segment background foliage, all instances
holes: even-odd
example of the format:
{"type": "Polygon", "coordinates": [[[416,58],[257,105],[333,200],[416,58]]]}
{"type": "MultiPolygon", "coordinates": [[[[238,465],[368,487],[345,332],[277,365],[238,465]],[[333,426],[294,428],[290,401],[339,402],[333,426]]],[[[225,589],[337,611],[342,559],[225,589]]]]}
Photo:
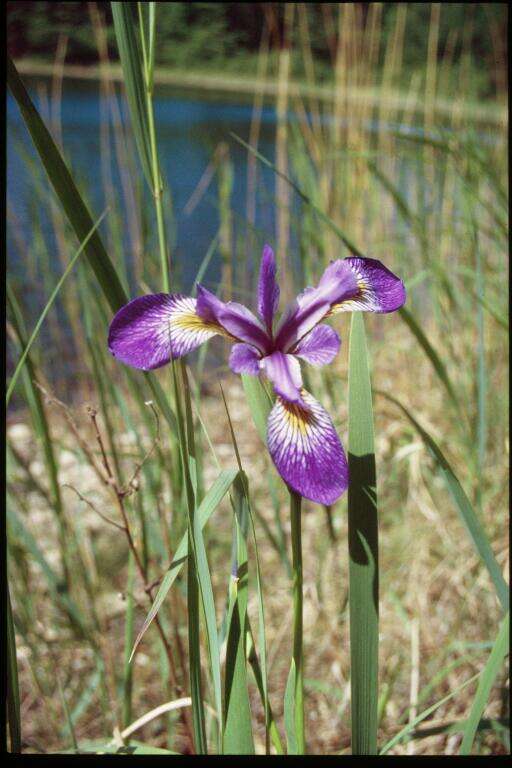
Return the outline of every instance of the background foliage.
{"type": "MultiPolygon", "coordinates": [[[[235,3],[165,2],[158,5],[158,43],[155,55],[156,66],[174,68],[209,68],[213,65],[225,70],[252,73],[266,18],[271,24],[273,41],[276,46],[283,42],[284,3],[235,3]]],[[[488,97],[496,85],[496,69],[503,68],[507,36],[507,5],[500,3],[443,3],[440,13],[438,54],[439,61],[450,49],[454,65],[464,54],[468,56],[475,96],[488,97]]],[[[98,52],[90,30],[88,2],[55,3],[46,1],[26,2],[8,2],[8,48],[13,57],[30,56],[52,61],[60,35],[68,37],[67,63],[91,64],[98,61],[98,52]]],[[[408,3],[404,36],[401,78],[405,86],[413,73],[422,71],[427,60],[429,24],[432,7],[427,3],[408,3]]],[[[312,53],[318,66],[317,77],[327,80],[332,78],[333,41],[332,29],[337,3],[307,3],[312,53]]],[[[98,2],[106,24],[110,57],[118,59],[110,3],[98,2]]],[[[394,27],[399,3],[383,3],[383,38],[389,35],[394,27]]],[[[297,77],[304,76],[302,56],[297,51],[292,58],[292,74],[297,77]]],[[[364,16],[368,15],[368,3],[360,3],[364,16]]],[[[384,45],[381,50],[382,60],[385,53],[384,45]]]]}

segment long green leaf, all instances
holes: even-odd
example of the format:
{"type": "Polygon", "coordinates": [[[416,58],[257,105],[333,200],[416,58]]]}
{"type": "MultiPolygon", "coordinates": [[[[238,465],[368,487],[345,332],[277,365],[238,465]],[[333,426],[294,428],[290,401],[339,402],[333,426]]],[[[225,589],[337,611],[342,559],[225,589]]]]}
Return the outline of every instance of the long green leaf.
{"type": "Polygon", "coordinates": [[[301,511],[302,497],[298,494],[290,491],[290,507],[291,529],[293,586],[293,643],[291,664],[284,704],[285,723],[288,722],[287,733],[288,754],[306,754],[306,744],[304,724],[304,694],[303,690],[304,670],[303,647],[303,595],[301,517],[301,511]],[[290,725],[293,718],[293,727],[290,725]]]}
{"type": "Polygon", "coordinates": [[[267,421],[272,405],[271,401],[261,381],[256,377],[244,374],[242,374],[242,381],[245,394],[251,413],[254,422],[261,440],[266,446],[267,421]]]}
{"type": "MultiPolygon", "coordinates": [[[[284,754],[281,740],[273,716],[268,694],[266,647],[266,639],[262,581],[259,554],[253,514],[252,512],[247,477],[243,469],[232,421],[222,387],[221,391],[226,412],[232,440],[243,484],[254,547],[256,562],[256,573],[258,608],[258,637],[261,659],[261,667],[259,666],[254,646],[254,641],[248,620],[247,625],[247,631],[250,641],[247,645],[247,651],[255,676],[262,699],[265,715],[265,753],[269,754],[269,736],[271,737],[278,754],[284,754]]],[[[256,380],[267,398],[260,381],[256,380]]],[[[264,402],[262,398],[260,405],[264,402]]]]}
{"type": "Polygon", "coordinates": [[[248,521],[247,501],[242,480],[239,476],[234,484],[233,490],[235,535],[236,539],[236,552],[230,580],[230,599],[228,619],[225,678],[225,722],[223,738],[223,754],[254,754],[254,745],[248,688],[245,645],[246,639],[248,571],[247,545],[248,521]]]}
{"type": "MultiPolygon", "coordinates": [[[[49,179],[80,242],[86,239],[94,224],[93,220],[54,141],[31,100],[20,78],[13,62],[8,55],[7,60],[7,79],[8,85],[17,103],[21,113],[49,179]]],[[[97,232],[94,232],[85,249],[85,254],[113,311],[117,311],[128,299],[111,261],[97,232]]]]}
{"type": "Polygon", "coordinates": [[[198,557],[196,545],[194,519],[196,515],[196,502],[190,468],[194,453],[194,446],[188,444],[186,421],[184,414],[183,391],[183,381],[181,377],[183,370],[183,361],[172,361],[171,368],[174,392],[180,454],[185,488],[187,519],[187,535],[189,556],[187,558],[187,600],[188,646],[190,690],[195,749],[198,754],[207,754],[207,744],[201,670],[200,629],[200,590],[198,574],[198,557]],[[180,380],[176,368],[180,369],[180,380]]]}
{"type": "Polygon", "coordinates": [[[82,740],[78,752],[74,749],[61,750],[56,754],[83,754],[90,755],[94,754],[99,755],[105,754],[134,755],[177,755],[178,753],[161,748],[148,745],[138,741],[134,740],[127,746],[119,746],[112,741],[105,741],[101,739],[91,739],[89,740],[82,740]]]}
{"type": "Polygon", "coordinates": [[[377,754],[378,698],[378,532],[372,398],[363,317],[360,312],[352,315],[349,349],[349,425],[348,456],[349,476],[348,499],[349,577],[352,738],[352,754],[377,754]]]}
{"type": "Polygon", "coordinates": [[[447,487],[477,552],[481,558],[488,571],[496,590],[497,595],[504,610],[508,610],[509,604],[509,591],[482,525],[451,466],[438,446],[433,439],[411,414],[408,409],[396,399],[387,393],[376,390],[376,392],[395,404],[401,410],[418,432],[441,470],[447,487]]]}
{"type": "MultiPolygon", "coordinates": [[[[269,736],[278,754],[284,754],[284,750],[268,697],[267,682],[267,673],[265,629],[262,587],[258,548],[250,499],[247,476],[243,471],[238,448],[227,404],[221,387],[232,439],[245,491],[256,559],[257,594],[258,602],[258,637],[262,660],[260,664],[256,650],[250,620],[248,616],[246,622],[246,655],[253,672],[255,681],[259,692],[266,716],[266,753],[269,753],[268,735],[269,736]]],[[[219,466],[208,432],[204,424],[200,418],[205,434],[217,464],[219,466]]],[[[236,507],[231,495],[233,509],[236,507]]],[[[238,478],[234,481],[238,483],[238,478]]]]}
{"type": "Polygon", "coordinates": [[[18,362],[8,387],[6,394],[6,406],[8,405],[18,377],[25,360],[45,318],[67,277],[70,273],[76,261],[83,251],[92,236],[108,212],[107,208],[96,222],[70,261],[54,289],[39,318],[18,362]]]}
{"type": "Polygon", "coordinates": [[[471,749],[478,726],[481,719],[496,677],[509,650],[509,615],[508,610],[503,619],[495,642],[485,667],[480,676],[477,689],[465,727],[459,754],[464,755],[470,754],[471,749]]]}
{"type": "MultiPolygon", "coordinates": [[[[211,672],[214,691],[214,697],[217,713],[217,721],[219,737],[219,749],[222,744],[223,722],[220,654],[213,589],[204,540],[202,531],[203,527],[195,508],[192,522],[193,540],[193,549],[196,560],[196,567],[200,593],[206,625],[211,672]]],[[[196,466],[190,391],[185,365],[181,366],[187,436],[187,443],[189,455],[193,460],[194,472],[196,466]]],[[[194,477],[194,497],[197,497],[197,477],[194,477]]],[[[192,467],[190,472],[192,476],[192,467]]]]}
{"type": "Polygon", "coordinates": [[[283,710],[284,721],[286,737],[287,755],[293,755],[298,753],[295,714],[295,701],[296,679],[295,660],[292,658],[286,684],[284,697],[283,710]]]}
{"type": "Polygon", "coordinates": [[[145,86],[140,54],[136,33],[136,27],[131,3],[123,2],[112,2],[111,4],[114,26],[119,52],[133,128],[137,147],[144,174],[151,190],[153,190],[153,179],[151,159],[149,151],[150,144],[149,125],[145,86]]]}
{"type": "MultiPolygon", "coordinates": [[[[179,543],[171,563],[161,583],[150,610],[136,639],[130,657],[131,661],[137,647],[152,621],[157,614],[169,590],[175,581],[188,557],[188,534],[185,533],[179,543]]],[[[196,512],[201,529],[205,526],[209,519],[228,491],[240,471],[236,469],[229,469],[221,472],[204,498],[196,512]]]]}

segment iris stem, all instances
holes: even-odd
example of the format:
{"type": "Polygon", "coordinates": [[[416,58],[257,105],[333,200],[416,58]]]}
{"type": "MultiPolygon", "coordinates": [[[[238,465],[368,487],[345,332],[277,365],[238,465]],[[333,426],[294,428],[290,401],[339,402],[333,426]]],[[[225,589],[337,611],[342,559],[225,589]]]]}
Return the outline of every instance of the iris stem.
{"type": "Polygon", "coordinates": [[[163,185],[160,170],[154,118],[153,95],[153,72],[154,62],[147,57],[141,2],[138,4],[139,20],[141,27],[141,42],[143,58],[146,92],[151,163],[152,169],[153,193],[155,208],[162,275],[163,289],[166,293],[170,293],[170,267],[168,257],[167,240],[163,210],[163,185]]]}
{"type": "Polygon", "coordinates": [[[305,754],[306,750],[304,726],[303,664],[303,584],[301,530],[301,507],[302,497],[291,491],[290,498],[292,557],[293,583],[293,659],[295,667],[294,714],[297,748],[297,754],[305,754]]]}

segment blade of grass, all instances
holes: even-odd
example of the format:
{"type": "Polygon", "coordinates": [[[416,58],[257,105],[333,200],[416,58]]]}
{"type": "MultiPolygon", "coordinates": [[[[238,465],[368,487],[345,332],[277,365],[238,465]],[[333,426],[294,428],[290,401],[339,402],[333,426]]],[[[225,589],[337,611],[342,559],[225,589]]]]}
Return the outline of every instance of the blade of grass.
{"type": "Polygon", "coordinates": [[[439,355],[414,317],[405,307],[401,307],[398,312],[401,317],[415,337],[429,359],[435,371],[445,388],[451,400],[459,412],[461,412],[460,404],[453,385],[446,370],[446,368],[439,355]]]}
{"type": "MultiPolygon", "coordinates": [[[[170,289],[170,274],[167,249],[167,241],[162,202],[163,186],[160,170],[156,138],[153,103],[153,76],[154,62],[148,60],[147,42],[145,37],[142,5],[138,2],[137,11],[139,22],[140,49],[137,40],[137,22],[130,3],[112,2],[111,5],[130,111],[131,120],[144,171],[154,199],[160,257],[163,290],[168,293],[170,289]]],[[[150,47],[154,52],[155,16],[157,7],[150,8],[151,19],[150,24],[153,43],[150,47]]]]}
{"type": "Polygon", "coordinates": [[[312,200],[294,181],[281,171],[258,151],[252,147],[240,137],[231,131],[230,135],[239,143],[259,160],[263,164],[268,167],[277,175],[285,180],[304,202],[312,208],[320,219],[329,226],[329,227],[339,238],[353,255],[363,257],[363,255],[342,231],[312,200]]]}
{"type": "MultiPolygon", "coordinates": [[[[258,549],[250,500],[247,477],[243,471],[232,423],[222,387],[221,391],[227,415],[232,440],[239,468],[243,478],[256,558],[257,594],[258,598],[259,644],[262,649],[262,665],[260,666],[255,646],[253,633],[248,615],[246,623],[246,657],[253,671],[254,677],[266,715],[266,722],[268,737],[266,734],[266,753],[269,753],[268,736],[271,739],[278,755],[284,754],[284,750],[268,697],[266,670],[266,647],[264,617],[263,598],[258,549]]],[[[212,444],[205,426],[201,420],[204,431],[218,467],[219,465],[212,444]]],[[[262,388],[264,396],[268,400],[266,393],[262,388]]],[[[233,509],[235,503],[231,497],[233,509]]]]}
{"type": "Polygon", "coordinates": [[[150,188],[153,192],[153,176],[150,151],[149,124],[143,71],[140,64],[141,60],[137,37],[132,4],[123,2],[112,2],[111,4],[114,27],[124,79],[135,139],[143,171],[150,188]]]}
{"type": "MultiPolygon", "coordinates": [[[[52,496],[52,505],[56,516],[59,529],[59,544],[66,586],[69,591],[70,577],[68,564],[69,554],[68,526],[65,519],[58,477],[58,468],[51,433],[39,389],[35,386],[36,372],[29,353],[25,357],[25,365],[21,367],[26,397],[29,407],[34,430],[42,447],[52,496]]],[[[10,310],[12,324],[20,349],[25,349],[27,345],[23,314],[16,297],[8,281],[7,283],[7,303],[10,310]]]]}
{"type": "Polygon", "coordinates": [[[459,752],[460,755],[470,755],[471,749],[475,735],[489,697],[492,687],[509,649],[509,613],[507,612],[502,621],[497,637],[485,666],[480,676],[477,689],[465,727],[462,741],[459,752]]]}
{"type": "Polygon", "coordinates": [[[481,673],[477,673],[462,684],[458,686],[449,694],[422,712],[389,740],[379,751],[379,755],[383,755],[389,752],[395,746],[399,743],[414,730],[416,726],[445,703],[453,698],[468,686],[477,680],[481,673]]]}
{"type": "Polygon", "coordinates": [[[228,616],[228,621],[225,678],[225,723],[223,737],[223,754],[254,754],[254,745],[248,688],[245,645],[246,641],[248,569],[247,545],[248,513],[243,483],[239,475],[233,486],[234,519],[236,542],[236,555],[233,563],[230,584],[230,602],[228,616]]]}
{"type": "Polygon", "coordinates": [[[102,677],[102,670],[100,664],[97,662],[97,667],[91,676],[88,684],[83,687],[77,702],[70,714],[71,720],[74,725],[87,710],[91,703],[101,681],[102,677]]]}
{"type": "MultiPolygon", "coordinates": [[[[10,57],[7,57],[7,79],[8,85],[17,103],[27,128],[52,185],[77,236],[79,242],[83,242],[95,224],[57,147],[29,96],[10,57]]],[[[85,254],[113,311],[117,311],[128,299],[111,261],[97,232],[94,232],[85,249],[85,254]]]]}
{"type": "Polygon", "coordinates": [[[7,601],[6,621],[7,666],[7,711],[10,741],[10,751],[14,753],[21,753],[21,731],[20,702],[15,632],[9,588],[8,582],[6,585],[7,601]]]}
{"type": "Polygon", "coordinates": [[[128,558],[128,570],[126,586],[126,600],[125,621],[124,644],[123,683],[123,695],[122,718],[123,728],[126,728],[132,719],[133,670],[130,660],[130,651],[133,643],[134,623],[134,602],[133,591],[135,572],[135,562],[131,551],[128,558]]]}
{"type": "Polygon", "coordinates": [[[258,610],[258,638],[261,660],[261,667],[257,666],[257,658],[254,646],[254,638],[248,621],[247,629],[251,640],[247,644],[247,655],[251,659],[251,653],[250,649],[254,651],[252,664],[262,699],[265,715],[265,753],[269,755],[269,736],[271,737],[278,754],[283,754],[283,748],[273,716],[268,695],[266,640],[263,594],[259,554],[254,521],[251,505],[247,476],[243,470],[233,425],[223,390],[221,385],[221,392],[227,417],[231,436],[243,484],[254,547],[256,562],[256,571],[258,610]]]}
{"type": "Polygon", "coordinates": [[[7,406],[13,391],[20,372],[25,360],[45,318],[61,288],[72,269],[76,261],[83,251],[92,236],[108,212],[108,207],[98,219],[70,261],[54,289],[40,316],[17,364],[6,393],[6,406],[7,406]]]}
{"type": "MultiPolygon", "coordinates": [[[[193,550],[195,554],[199,588],[206,626],[210,665],[217,716],[219,751],[222,750],[223,721],[220,655],[213,590],[201,523],[195,508],[192,522],[193,530],[193,550]]],[[[194,441],[190,388],[185,365],[181,364],[182,390],[184,395],[185,421],[187,433],[186,443],[188,448],[191,480],[194,486],[194,497],[197,497],[197,484],[195,456],[195,439],[194,441]]]]}
{"type": "Polygon", "coordinates": [[[22,522],[19,515],[15,512],[13,504],[8,503],[7,508],[7,522],[12,526],[11,535],[19,539],[23,547],[29,553],[40,568],[46,580],[50,593],[66,614],[80,637],[88,637],[88,628],[77,605],[62,589],[61,580],[48,563],[32,534],[22,522]]]}
{"type": "Polygon", "coordinates": [[[262,441],[266,446],[267,422],[272,405],[271,399],[260,380],[256,377],[242,373],[242,382],[245,394],[255,426],[262,441]]]}
{"type": "MultiPolygon", "coordinates": [[[[466,720],[458,720],[422,728],[412,732],[410,736],[411,739],[420,739],[441,734],[454,734],[463,733],[466,724],[466,720]]],[[[477,732],[486,731],[492,731],[498,734],[504,733],[508,735],[510,727],[510,722],[508,718],[502,719],[481,719],[477,728],[477,732]]]]}
{"type": "Polygon", "coordinates": [[[185,418],[183,411],[182,393],[178,379],[177,367],[179,363],[172,361],[171,366],[178,431],[178,438],[186,496],[188,556],[187,561],[187,604],[190,694],[192,702],[192,716],[194,736],[194,746],[197,754],[207,754],[206,727],[202,688],[200,643],[199,582],[197,570],[198,558],[196,548],[194,519],[195,515],[195,500],[192,482],[190,474],[189,453],[191,447],[187,445],[187,436],[185,418]]]}
{"type": "Polygon", "coordinates": [[[285,690],[283,706],[283,713],[286,737],[287,755],[298,754],[295,716],[295,694],[296,684],[295,661],[292,657],[290,668],[287,679],[285,690]]]}
{"type": "Polygon", "coordinates": [[[451,466],[438,446],[432,438],[416,420],[405,406],[392,396],[379,390],[375,390],[377,394],[382,395],[400,409],[418,432],[441,470],[447,487],[476,550],[487,569],[496,590],[497,596],[504,610],[508,610],[509,604],[509,591],[482,525],[451,466]]]}
{"type": "Polygon", "coordinates": [[[59,694],[64,712],[66,722],[72,744],[74,750],[78,751],[78,745],[76,737],[75,731],[72,720],[71,720],[69,708],[65,698],[60,679],[58,672],[56,672],[57,686],[58,686],[59,694]]]}
{"type": "Polygon", "coordinates": [[[291,664],[284,704],[285,710],[285,722],[288,722],[287,735],[288,754],[306,754],[306,743],[304,727],[304,706],[303,635],[303,589],[302,566],[301,515],[301,505],[302,499],[300,495],[290,491],[290,506],[291,528],[293,586],[293,647],[291,664]]]}
{"type": "Polygon", "coordinates": [[[378,562],[378,531],[372,397],[363,316],[359,313],[352,314],[349,349],[349,426],[348,459],[349,472],[348,505],[349,573],[350,640],[351,670],[352,754],[377,754],[378,694],[378,583],[379,579],[378,562]]]}
{"type": "MultiPolygon", "coordinates": [[[[164,577],[154,600],[153,604],[135,641],[130,657],[131,662],[137,647],[152,621],[157,614],[167,594],[180,572],[188,556],[188,536],[186,532],[179,543],[171,563],[164,577]]],[[[230,488],[239,472],[236,468],[222,471],[204,498],[197,510],[197,516],[202,529],[205,525],[230,488]]]]}

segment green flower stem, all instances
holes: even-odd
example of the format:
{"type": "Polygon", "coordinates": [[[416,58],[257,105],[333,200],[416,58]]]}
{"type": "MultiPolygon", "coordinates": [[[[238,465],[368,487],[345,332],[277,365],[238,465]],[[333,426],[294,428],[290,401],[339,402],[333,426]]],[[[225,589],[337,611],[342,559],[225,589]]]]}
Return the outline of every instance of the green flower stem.
{"type": "Polygon", "coordinates": [[[294,714],[297,750],[297,754],[305,754],[306,749],[304,726],[303,667],[303,585],[302,562],[301,525],[301,496],[291,491],[290,498],[292,557],[293,583],[293,659],[295,666],[294,714]]]}
{"type": "Polygon", "coordinates": [[[138,3],[139,18],[141,33],[141,42],[145,80],[150,148],[151,166],[153,186],[153,193],[157,223],[157,228],[162,275],[163,289],[166,293],[170,293],[170,270],[165,223],[163,212],[163,185],[160,171],[154,118],[153,95],[153,70],[154,62],[148,59],[146,47],[141,4],[138,3]]]}

